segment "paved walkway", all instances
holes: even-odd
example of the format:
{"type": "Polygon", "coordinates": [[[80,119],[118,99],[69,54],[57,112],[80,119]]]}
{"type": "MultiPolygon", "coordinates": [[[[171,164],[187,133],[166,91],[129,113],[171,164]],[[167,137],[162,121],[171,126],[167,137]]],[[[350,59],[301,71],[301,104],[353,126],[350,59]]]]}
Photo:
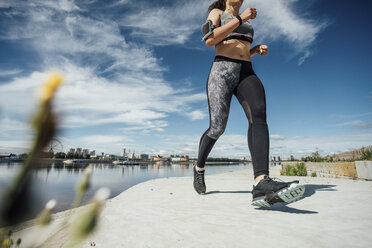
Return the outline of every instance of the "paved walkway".
{"type": "MultiPolygon", "coordinates": [[[[259,209],[250,205],[252,197],[251,192],[253,181],[252,169],[206,176],[207,195],[198,195],[193,190],[191,177],[155,179],[135,186],[107,202],[101,216],[97,232],[83,243],[81,247],[91,247],[90,242],[94,242],[97,247],[152,247],[287,247],[372,247],[372,181],[328,178],[299,177],[306,185],[305,197],[297,202],[288,205],[280,204],[267,209],[259,209]]],[[[49,247],[60,247],[67,235],[61,232],[49,240],[49,247]]],[[[271,177],[278,177],[284,180],[294,180],[294,177],[279,177],[279,168],[272,168],[271,177]]]]}

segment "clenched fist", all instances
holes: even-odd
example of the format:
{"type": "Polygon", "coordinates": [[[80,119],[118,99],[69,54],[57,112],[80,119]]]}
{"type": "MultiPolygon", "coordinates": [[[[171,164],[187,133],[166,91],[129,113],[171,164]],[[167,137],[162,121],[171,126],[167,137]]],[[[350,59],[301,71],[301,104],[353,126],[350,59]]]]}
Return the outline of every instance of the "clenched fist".
{"type": "Polygon", "coordinates": [[[268,50],[268,46],[266,45],[258,45],[254,48],[256,48],[257,53],[263,56],[265,56],[267,54],[268,50]]]}
{"type": "Polygon", "coordinates": [[[245,22],[249,20],[250,19],[255,19],[257,14],[256,8],[249,8],[245,9],[241,14],[240,17],[242,18],[243,22],[245,22]]]}

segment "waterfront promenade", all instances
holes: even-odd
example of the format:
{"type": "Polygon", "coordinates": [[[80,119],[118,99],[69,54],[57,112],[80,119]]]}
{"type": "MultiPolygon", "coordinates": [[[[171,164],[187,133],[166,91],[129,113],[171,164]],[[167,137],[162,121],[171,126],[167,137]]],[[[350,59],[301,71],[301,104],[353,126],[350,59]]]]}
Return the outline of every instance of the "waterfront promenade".
{"type": "MultiPolygon", "coordinates": [[[[249,169],[206,176],[207,195],[199,195],[194,192],[191,177],[166,178],[151,180],[137,185],[125,191],[116,197],[107,201],[100,218],[97,231],[84,242],[80,247],[91,247],[92,242],[98,247],[240,247],[371,247],[372,241],[372,181],[317,177],[298,177],[307,185],[303,200],[291,204],[275,206],[267,209],[259,209],[250,205],[252,196],[251,192],[253,180],[252,170],[249,169]]],[[[56,233],[50,232],[51,236],[43,247],[60,247],[65,243],[68,231],[63,229],[56,233]]],[[[81,211],[84,207],[72,210],[56,214],[57,223],[72,214],[81,211]]],[[[296,178],[279,176],[280,167],[273,167],[270,172],[272,177],[278,177],[284,180],[292,180],[296,178]]],[[[31,233],[32,227],[19,233],[26,238],[27,232],[31,233]]]]}

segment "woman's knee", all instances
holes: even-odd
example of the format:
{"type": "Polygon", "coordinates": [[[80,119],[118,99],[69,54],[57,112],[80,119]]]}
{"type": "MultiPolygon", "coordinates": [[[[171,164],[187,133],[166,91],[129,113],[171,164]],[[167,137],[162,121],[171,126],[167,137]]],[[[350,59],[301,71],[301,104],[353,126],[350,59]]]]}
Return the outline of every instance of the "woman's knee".
{"type": "Polygon", "coordinates": [[[225,130],[225,126],[213,126],[209,128],[207,134],[210,138],[217,139],[223,134],[225,130]]]}
{"type": "Polygon", "coordinates": [[[252,122],[259,123],[266,123],[266,106],[265,104],[261,104],[259,105],[254,106],[256,107],[251,108],[252,122]]]}

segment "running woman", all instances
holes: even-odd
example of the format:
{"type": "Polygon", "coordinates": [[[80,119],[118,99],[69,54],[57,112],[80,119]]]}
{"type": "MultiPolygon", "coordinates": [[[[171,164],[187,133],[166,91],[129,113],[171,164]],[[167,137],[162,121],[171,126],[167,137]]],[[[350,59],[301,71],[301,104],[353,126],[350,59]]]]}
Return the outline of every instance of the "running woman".
{"type": "Polygon", "coordinates": [[[248,20],[256,18],[257,12],[255,8],[247,8],[239,16],[239,10],[244,0],[219,0],[210,5],[207,21],[202,26],[202,39],[208,47],[215,46],[216,54],[210,70],[207,82],[207,92],[210,122],[210,126],[201,137],[199,147],[197,163],[194,167],[194,188],[198,194],[206,193],[206,187],[204,177],[204,171],[205,162],[216,141],[223,133],[227,123],[232,95],[236,96],[244,110],[249,122],[248,135],[248,144],[252,159],[254,174],[253,196],[252,205],[266,207],[278,202],[285,202],[289,203],[301,199],[305,189],[304,185],[297,180],[290,182],[279,182],[269,177],[269,136],[266,118],[266,104],[264,87],[252,68],[251,57],[257,54],[264,56],[268,53],[268,45],[259,45],[251,47],[253,41],[254,31],[248,20]]]}

